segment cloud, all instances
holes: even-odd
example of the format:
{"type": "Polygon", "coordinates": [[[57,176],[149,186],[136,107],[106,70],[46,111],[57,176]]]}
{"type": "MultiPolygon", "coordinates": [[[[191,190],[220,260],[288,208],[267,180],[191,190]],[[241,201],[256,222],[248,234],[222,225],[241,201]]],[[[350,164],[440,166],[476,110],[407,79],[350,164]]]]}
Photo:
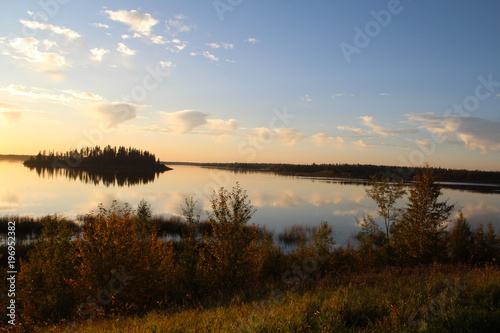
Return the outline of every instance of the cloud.
{"type": "Polygon", "coordinates": [[[165,69],[165,68],[169,68],[176,67],[176,66],[173,62],[169,61],[160,61],[159,63],[161,67],[165,69]]]}
{"type": "Polygon", "coordinates": [[[110,29],[110,26],[102,23],[91,23],[92,26],[99,28],[110,29]]]}
{"type": "Polygon", "coordinates": [[[398,136],[405,133],[416,133],[419,131],[415,129],[400,129],[394,130],[386,128],[377,124],[375,124],[373,116],[362,116],[358,118],[361,119],[364,125],[369,128],[367,130],[360,128],[348,126],[337,126],[337,129],[342,130],[348,130],[359,134],[365,136],[372,136],[375,134],[379,136],[385,137],[390,136],[398,136]]]}
{"type": "Polygon", "coordinates": [[[189,32],[192,28],[193,27],[183,22],[188,18],[184,15],[182,14],[178,14],[176,15],[175,15],[174,19],[167,19],[165,22],[165,27],[168,34],[172,36],[175,36],[181,33],[185,32],[189,32]]]}
{"type": "Polygon", "coordinates": [[[183,110],[175,112],[169,113],[164,113],[164,118],[167,123],[172,127],[174,133],[179,135],[184,134],[190,133],[197,127],[207,124],[207,118],[208,114],[199,111],[191,110],[183,110]]]}
{"type": "Polygon", "coordinates": [[[379,96],[392,96],[392,94],[390,93],[383,92],[379,93],[379,96]]]}
{"type": "Polygon", "coordinates": [[[133,119],[137,117],[137,113],[142,107],[136,104],[131,103],[115,102],[101,102],[103,103],[98,103],[93,106],[93,110],[101,120],[106,127],[109,128],[117,127],[120,124],[126,121],[133,119]]]}
{"type": "Polygon", "coordinates": [[[207,123],[205,127],[210,131],[207,133],[213,137],[217,143],[220,143],[229,141],[233,138],[232,134],[238,129],[238,124],[237,120],[233,119],[226,120],[220,119],[207,119],[207,123]]]}
{"type": "Polygon", "coordinates": [[[295,145],[302,141],[306,136],[307,135],[303,132],[293,129],[275,129],[274,131],[276,134],[277,138],[280,142],[282,145],[290,147],[295,145]]]}
{"type": "Polygon", "coordinates": [[[0,87],[0,91],[6,92],[11,95],[15,95],[27,97],[35,99],[43,99],[58,102],[71,102],[72,100],[71,96],[68,96],[64,94],[58,94],[45,89],[36,88],[32,88],[20,85],[8,85],[10,86],[0,87]]]}
{"type": "Polygon", "coordinates": [[[356,95],[352,94],[338,93],[336,94],[335,94],[331,96],[332,98],[333,99],[341,97],[347,97],[345,96],[353,97],[356,95]]]}
{"type": "Polygon", "coordinates": [[[91,60],[99,62],[103,62],[102,61],[103,56],[111,52],[110,51],[110,50],[103,48],[94,48],[90,50],[91,56],[90,55],[91,60]]]}
{"type": "MultiPolygon", "coordinates": [[[[11,55],[14,59],[20,59],[37,65],[39,70],[49,72],[56,72],[68,67],[69,67],[64,56],[54,52],[44,52],[39,49],[40,41],[33,37],[27,38],[15,38],[10,40],[7,45],[17,54],[11,55]]],[[[46,48],[55,45],[55,43],[48,41],[40,43],[46,48]]]]}
{"type": "Polygon", "coordinates": [[[315,145],[320,146],[330,145],[338,147],[342,146],[345,140],[343,138],[339,137],[331,136],[325,133],[318,133],[311,136],[312,141],[315,145]]]}
{"type": "Polygon", "coordinates": [[[97,101],[101,101],[104,99],[100,95],[89,92],[80,91],[76,90],[63,90],[61,91],[79,99],[86,100],[97,101]]]}
{"type": "Polygon", "coordinates": [[[312,98],[307,94],[304,94],[306,95],[300,97],[301,99],[302,100],[306,102],[312,102],[312,98]]]}
{"type": "Polygon", "coordinates": [[[356,140],[358,141],[354,141],[351,143],[355,145],[355,146],[361,150],[366,150],[368,148],[369,144],[368,144],[363,140],[356,140]]]}
{"type": "Polygon", "coordinates": [[[337,129],[342,130],[346,130],[354,132],[360,134],[364,132],[364,130],[360,128],[348,126],[337,126],[337,129]]]}
{"type": "Polygon", "coordinates": [[[206,45],[213,49],[221,48],[220,47],[220,45],[216,43],[207,43],[206,45]]]}
{"type": "Polygon", "coordinates": [[[130,56],[134,55],[137,51],[136,50],[132,50],[126,46],[126,45],[122,43],[118,43],[117,46],[117,51],[121,53],[125,56],[130,56]]]}
{"type": "Polygon", "coordinates": [[[80,37],[82,36],[78,33],[70,29],[53,25],[52,24],[42,23],[35,21],[22,20],[21,18],[20,23],[27,27],[31,29],[46,30],[59,35],[63,35],[65,37],[69,40],[75,39],[80,37]]]}
{"type": "Polygon", "coordinates": [[[129,30],[137,32],[145,36],[150,36],[152,29],[159,21],[153,18],[150,14],[141,12],[137,10],[120,10],[116,11],[106,10],[105,12],[111,20],[115,21],[120,22],[129,26],[129,30]]]}
{"type": "Polygon", "coordinates": [[[251,37],[246,39],[243,41],[253,44],[255,44],[260,42],[261,41],[255,38],[251,37]]]}
{"type": "Polygon", "coordinates": [[[4,121],[4,122],[9,123],[9,124],[17,121],[21,118],[22,114],[22,112],[18,111],[12,111],[2,110],[0,107],[0,115],[4,121]]]}
{"type": "Polygon", "coordinates": [[[219,61],[219,58],[216,56],[207,51],[203,51],[202,53],[197,53],[193,52],[189,54],[192,56],[194,56],[201,55],[208,59],[210,59],[212,61],[219,61]]]}
{"type": "Polygon", "coordinates": [[[407,114],[408,122],[416,125],[430,132],[437,138],[439,142],[450,144],[461,145],[465,146],[468,150],[479,150],[484,154],[496,151],[500,151],[500,122],[487,120],[473,117],[447,116],[437,116],[432,113],[426,113],[424,114],[407,114]]]}

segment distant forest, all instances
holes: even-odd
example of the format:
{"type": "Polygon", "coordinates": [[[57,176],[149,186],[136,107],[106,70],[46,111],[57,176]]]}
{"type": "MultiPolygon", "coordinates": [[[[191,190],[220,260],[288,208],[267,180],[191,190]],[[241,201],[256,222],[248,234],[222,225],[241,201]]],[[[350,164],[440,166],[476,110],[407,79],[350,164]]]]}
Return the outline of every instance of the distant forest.
{"type": "MultiPolygon", "coordinates": [[[[264,171],[273,172],[284,175],[299,176],[364,179],[369,180],[373,175],[377,175],[397,181],[401,180],[412,181],[416,173],[424,168],[419,167],[411,168],[405,167],[363,164],[284,164],[259,163],[179,163],[231,170],[236,172],[253,171],[264,171]]],[[[487,183],[490,184],[500,184],[500,171],[488,171],[457,169],[436,168],[430,168],[433,169],[437,180],[443,182],[487,183]]],[[[169,162],[168,164],[177,164],[175,163],[169,162]]]]}
{"type": "Polygon", "coordinates": [[[161,171],[171,170],[157,159],[155,155],[147,151],[136,149],[131,147],[127,148],[123,146],[118,147],[112,147],[109,145],[103,148],[99,146],[83,148],[79,151],[75,149],[64,153],[55,152],[51,151],[47,153],[46,151],[40,152],[35,156],[31,157],[24,162],[24,166],[31,167],[54,168],[142,168],[153,169],[161,171]]]}

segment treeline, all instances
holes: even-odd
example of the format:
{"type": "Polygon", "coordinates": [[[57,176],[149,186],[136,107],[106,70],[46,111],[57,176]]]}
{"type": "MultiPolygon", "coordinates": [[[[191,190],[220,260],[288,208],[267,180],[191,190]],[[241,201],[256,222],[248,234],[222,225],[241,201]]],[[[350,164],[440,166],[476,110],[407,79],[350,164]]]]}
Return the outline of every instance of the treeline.
{"type": "MultiPolygon", "coordinates": [[[[216,168],[222,168],[235,171],[269,171],[287,175],[308,176],[319,177],[352,178],[369,180],[371,176],[376,174],[381,175],[392,180],[399,180],[412,181],[417,173],[421,171],[426,167],[418,167],[410,168],[393,166],[362,164],[285,164],[260,163],[185,163],[187,164],[211,167],[216,168]]],[[[438,181],[481,183],[496,184],[500,184],[500,172],[496,171],[486,171],[442,168],[432,168],[438,181]]]]}
{"type": "Polygon", "coordinates": [[[109,145],[103,148],[99,146],[82,148],[78,151],[77,149],[62,153],[51,151],[47,152],[43,151],[25,161],[24,165],[30,167],[49,167],[53,168],[66,167],[76,168],[91,167],[150,168],[165,170],[169,169],[152,153],[131,147],[127,148],[123,146],[117,147],[112,147],[109,145]]]}
{"type": "MultiPolygon", "coordinates": [[[[373,180],[366,193],[377,202],[381,223],[371,216],[365,216],[359,222],[361,229],[346,246],[336,246],[333,227],[325,222],[314,228],[294,227],[284,234],[282,241],[296,244],[290,251],[285,251],[276,243],[271,234],[250,223],[255,210],[243,189],[238,184],[230,191],[223,188],[213,193],[207,227],[201,222],[195,200],[187,199],[183,207],[183,220],[177,224],[180,237],[172,239],[157,238],[159,226],[155,223],[150,205],[143,200],[135,210],[127,204],[120,206],[115,202],[109,207],[99,206],[99,211],[84,216],[81,229],[77,232],[65,218],[48,217],[43,220],[42,235],[30,250],[26,260],[22,261],[18,277],[17,294],[19,321],[28,332],[36,325],[63,320],[80,321],[116,315],[140,314],[157,309],[175,309],[203,304],[217,304],[234,299],[254,299],[262,295],[274,294],[277,299],[289,291],[308,290],[320,280],[326,284],[345,274],[361,273],[370,269],[384,269],[388,267],[420,267],[436,263],[468,265],[497,265],[500,260],[500,238],[490,225],[472,230],[462,213],[456,220],[450,219],[454,206],[439,200],[441,193],[431,169],[425,169],[415,177],[415,185],[411,188],[406,205],[400,209],[394,208],[405,193],[404,187],[384,179],[373,180]]],[[[5,277],[0,287],[7,288],[5,277]]],[[[5,299],[1,306],[6,309],[5,299]]]]}

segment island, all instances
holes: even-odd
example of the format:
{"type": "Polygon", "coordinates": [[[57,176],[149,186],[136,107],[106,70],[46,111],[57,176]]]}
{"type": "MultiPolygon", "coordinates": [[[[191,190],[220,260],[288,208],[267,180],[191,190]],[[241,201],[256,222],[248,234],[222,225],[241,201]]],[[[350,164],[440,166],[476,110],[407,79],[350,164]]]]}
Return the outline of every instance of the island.
{"type": "Polygon", "coordinates": [[[35,156],[32,156],[23,163],[26,166],[32,168],[67,168],[84,170],[95,169],[111,169],[115,171],[138,170],[148,170],[160,172],[166,171],[171,169],[157,159],[155,155],[147,151],[136,149],[131,147],[127,148],[123,146],[118,147],[112,147],[109,145],[101,149],[99,146],[83,148],[79,151],[75,149],[64,153],[59,153],[51,151],[47,153],[46,151],[40,152],[35,156]]]}

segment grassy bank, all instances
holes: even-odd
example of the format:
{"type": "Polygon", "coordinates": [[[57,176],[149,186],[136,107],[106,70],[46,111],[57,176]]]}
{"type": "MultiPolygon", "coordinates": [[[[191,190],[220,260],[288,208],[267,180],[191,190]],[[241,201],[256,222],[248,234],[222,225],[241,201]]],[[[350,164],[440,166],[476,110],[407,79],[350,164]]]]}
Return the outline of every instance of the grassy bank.
{"type": "Polygon", "coordinates": [[[359,273],[354,275],[330,276],[303,290],[268,293],[267,297],[254,301],[243,301],[237,297],[225,304],[199,306],[165,312],[155,312],[139,317],[115,317],[89,322],[83,322],[46,328],[44,332],[266,332],[464,332],[498,332],[500,328],[500,269],[491,267],[471,269],[453,266],[433,266],[406,270],[388,268],[380,272],[359,273]]]}

